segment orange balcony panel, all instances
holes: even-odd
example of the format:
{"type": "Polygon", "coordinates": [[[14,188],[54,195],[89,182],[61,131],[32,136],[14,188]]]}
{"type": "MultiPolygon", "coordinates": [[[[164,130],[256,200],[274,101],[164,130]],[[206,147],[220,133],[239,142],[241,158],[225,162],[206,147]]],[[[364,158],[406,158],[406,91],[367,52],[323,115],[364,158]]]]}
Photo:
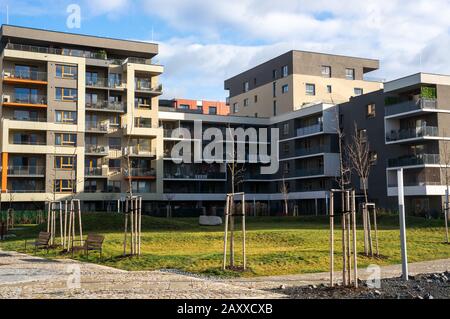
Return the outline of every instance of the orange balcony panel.
{"type": "Polygon", "coordinates": [[[24,107],[41,108],[46,108],[49,106],[46,104],[36,104],[12,102],[3,102],[2,105],[6,107],[24,107]]]}
{"type": "Polygon", "coordinates": [[[1,178],[2,187],[1,185],[2,192],[6,192],[7,188],[8,176],[8,160],[9,158],[8,153],[4,152],[3,154],[2,152],[2,180],[1,178]]]}
{"type": "Polygon", "coordinates": [[[6,78],[3,79],[4,83],[11,84],[22,84],[39,85],[47,85],[48,83],[47,81],[43,81],[27,79],[11,78],[6,77],[6,78]]]}

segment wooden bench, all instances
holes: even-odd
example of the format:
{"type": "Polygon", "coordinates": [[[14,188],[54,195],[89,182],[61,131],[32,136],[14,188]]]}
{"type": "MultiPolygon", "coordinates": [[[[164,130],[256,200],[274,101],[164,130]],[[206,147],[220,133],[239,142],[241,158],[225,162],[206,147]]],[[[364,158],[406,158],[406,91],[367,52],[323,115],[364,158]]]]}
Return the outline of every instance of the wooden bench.
{"type": "MultiPolygon", "coordinates": [[[[30,243],[33,247],[34,245],[34,253],[36,253],[38,248],[45,248],[47,251],[47,255],[49,251],[49,244],[51,237],[51,233],[45,232],[40,232],[38,237],[34,242],[30,243]]],[[[27,240],[25,240],[25,252],[27,248],[27,240]]]]}
{"type": "Polygon", "coordinates": [[[76,242],[80,242],[80,240],[76,240],[72,241],[72,258],[73,256],[75,251],[84,251],[88,257],[89,251],[99,251],[100,255],[101,258],[102,256],[102,248],[104,240],[104,236],[102,235],[92,234],[88,234],[87,238],[88,239],[84,240],[84,245],[80,246],[74,246],[73,243],[76,242]]]}

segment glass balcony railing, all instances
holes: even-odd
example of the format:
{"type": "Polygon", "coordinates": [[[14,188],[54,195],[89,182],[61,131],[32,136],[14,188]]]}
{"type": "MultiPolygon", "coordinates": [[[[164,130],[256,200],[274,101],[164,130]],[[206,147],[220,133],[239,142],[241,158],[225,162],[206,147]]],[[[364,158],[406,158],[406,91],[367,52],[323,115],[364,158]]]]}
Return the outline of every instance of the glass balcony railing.
{"type": "Polygon", "coordinates": [[[391,131],[386,137],[386,140],[389,142],[393,141],[397,141],[416,138],[427,137],[435,137],[439,136],[439,132],[438,127],[430,126],[424,126],[415,128],[408,129],[404,129],[395,131],[391,131]]]}
{"type": "Polygon", "coordinates": [[[45,173],[45,167],[43,166],[12,166],[8,167],[8,175],[11,176],[43,176],[45,173]]]}
{"type": "Polygon", "coordinates": [[[16,194],[40,194],[45,193],[47,192],[43,189],[8,189],[8,192],[16,194]]]}
{"type": "Polygon", "coordinates": [[[103,176],[103,172],[102,168],[86,168],[85,171],[85,176],[94,177],[101,177],[103,176]]]}
{"type": "Polygon", "coordinates": [[[104,132],[108,132],[109,128],[109,124],[107,123],[103,123],[87,121],[86,124],[86,130],[89,131],[104,132]]]}
{"type": "Polygon", "coordinates": [[[300,169],[296,169],[295,171],[295,175],[298,177],[303,177],[312,176],[323,175],[324,173],[324,168],[322,167],[318,167],[316,168],[300,169]]]}
{"type": "Polygon", "coordinates": [[[42,141],[28,140],[13,140],[13,145],[26,145],[41,146],[45,146],[46,144],[47,143],[42,141]]]}
{"type": "Polygon", "coordinates": [[[120,89],[125,87],[123,87],[124,82],[122,81],[104,78],[99,78],[91,79],[87,78],[86,81],[86,85],[87,87],[104,88],[116,88],[120,89]]]}
{"type": "Polygon", "coordinates": [[[45,72],[30,70],[4,70],[3,73],[3,78],[6,79],[16,79],[23,80],[42,81],[47,81],[47,73],[45,72]]]}
{"type": "Polygon", "coordinates": [[[386,105],[385,112],[386,116],[390,116],[392,115],[404,113],[417,110],[426,109],[436,109],[437,107],[437,100],[435,99],[428,99],[422,98],[416,101],[407,101],[387,106],[386,105]]]}
{"type": "Polygon", "coordinates": [[[6,103],[10,102],[11,103],[21,104],[42,105],[47,105],[47,97],[43,95],[39,95],[19,94],[14,94],[7,96],[9,95],[4,94],[3,97],[3,102],[6,103]]]}
{"type": "Polygon", "coordinates": [[[427,164],[432,165],[436,165],[440,164],[440,155],[438,154],[419,154],[417,155],[407,156],[391,159],[388,160],[388,167],[397,167],[410,166],[425,165],[427,164]]]}
{"type": "Polygon", "coordinates": [[[162,93],[163,89],[162,84],[157,85],[159,86],[153,87],[150,85],[152,84],[147,81],[136,81],[135,84],[135,89],[139,91],[145,91],[149,92],[162,93]]]}
{"type": "Polygon", "coordinates": [[[135,168],[133,168],[129,171],[128,169],[124,169],[124,176],[129,177],[156,177],[156,170],[154,169],[135,168]]]}
{"type": "Polygon", "coordinates": [[[101,101],[101,102],[90,103],[86,103],[86,109],[99,110],[103,110],[107,111],[109,110],[114,111],[118,111],[123,112],[125,109],[124,103],[120,102],[101,101]]]}
{"type": "Polygon", "coordinates": [[[179,173],[181,172],[172,171],[174,172],[165,172],[164,174],[164,178],[169,179],[194,179],[198,180],[219,179],[223,179],[227,178],[225,173],[215,172],[206,172],[208,173],[200,172],[185,172],[179,173]]]}
{"type": "Polygon", "coordinates": [[[313,125],[300,128],[297,129],[297,136],[301,136],[313,134],[322,132],[323,130],[323,125],[321,124],[315,124],[317,125],[313,125]]]}
{"type": "Polygon", "coordinates": [[[14,121],[18,121],[35,122],[47,122],[47,118],[43,116],[42,117],[28,116],[14,116],[13,119],[14,121]]]}
{"type": "Polygon", "coordinates": [[[107,146],[89,145],[86,145],[85,150],[86,154],[103,154],[107,155],[109,152],[109,147],[107,146]]]}
{"type": "Polygon", "coordinates": [[[315,154],[328,153],[332,153],[331,146],[329,145],[319,145],[321,146],[317,146],[309,148],[300,148],[296,150],[296,155],[299,156],[306,156],[315,154]]]}

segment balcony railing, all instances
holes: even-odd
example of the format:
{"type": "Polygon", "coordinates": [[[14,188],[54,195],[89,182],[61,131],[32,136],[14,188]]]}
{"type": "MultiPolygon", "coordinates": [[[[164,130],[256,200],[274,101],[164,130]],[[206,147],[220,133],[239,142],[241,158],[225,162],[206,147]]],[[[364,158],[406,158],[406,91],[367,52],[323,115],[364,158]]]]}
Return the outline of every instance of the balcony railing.
{"type": "Polygon", "coordinates": [[[223,179],[227,178],[225,173],[215,172],[201,173],[189,172],[185,173],[173,172],[165,172],[164,177],[164,178],[169,179],[194,179],[198,180],[219,179],[223,179]]]}
{"type": "Polygon", "coordinates": [[[19,94],[14,94],[10,95],[4,94],[3,97],[3,103],[14,103],[21,104],[42,105],[47,105],[47,97],[43,95],[39,95],[19,94]]]}
{"type": "Polygon", "coordinates": [[[45,146],[46,144],[46,142],[38,141],[22,141],[24,140],[19,141],[15,141],[13,140],[12,144],[15,145],[26,145],[41,146],[45,146]]]}
{"type": "MultiPolygon", "coordinates": [[[[175,129],[164,129],[164,137],[169,138],[173,138],[172,134],[177,130],[179,130],[179,128],[175,129]]],[[[188,128],[181,128],[180,133],[183,132],[186,130],[190,133],[191,138],[195,137],[194,136],[193,131],[192,131],[188,128]]],[[[174,138],[183,138],[181,135],[178,135],[174,138]]]]}
{"type": "Polygon", "coordinates": [[[129,177],[156,177],[156,170],[154,169],[133,168],[129,171],[126,168],[124,171],[124,176],[129,177]]]}
{"type": "Polygon", "coordinates": [[[18,121],[35,122],[47,122],[47,118],[45,117],[24,117],[26,116],[20,117],[14,116],[13,119],[14,121],[18,121]]]}
{"type": "Polygon", "coordinates": [[[135,86],[136,90],[141,91],[153,92],[158,93],[162,93],[163,88],[161,83],[157,87],[152,87],[151,84],[145,82],[141,82],[137,81],[135,84],[135,86]]]}
{"type": "Polygon", "coordinates": [[[386,106],[385,111],[386,116],[388,116],[417,110],[426,109],[436,109],[437,107],[437,100],[435,99],[428,99],[422,98],[416,101],[407,101],[392,105],[386,106]]]}
{"type": "Polygon", "coordinates": [[[46,191],[42,189],[30,189],[26,190],[22,189],[8,189],[9,194],[10,193],[21,194],[39,194],[46,193],[46,191]]]}
{"type": "Polygon", "coordinates": [[[8,167],[8,175],[13,176],[43,176],[45,173],[45,167],[41,166],[10,166],[12,167],[8,167]]]}
{"type": "Polygon", "coordinates": [[[323,130],[323,125],[321,124],[316,124],[314,125],[308,126],[300,128],[297,129],[297,136],[301,136],[313,134],[322,132],[323,130]]]}
{"type": "Polygon", "coordinates": [[[86,153],[89,154],[102,154],[107,155],[109,152],[109,147],[107,146],[90,145],[86,145],[85,150],[86,153]]]}
{"type": "Polygon", "coordinates": [[[309,148],[300,148],[296,150],[296,155],[299,156],[306,156],[316,154],[326,153],[330,153],[332,152],[331,147],[330,145],[320,145],[322,146],[317,146],[309,148]]]}
{"type": "Polygon", "coordinates": [[[324,169],[323,167],[320,167],[316,168],[300,169],[296,169],[295,171],[295,175],[298,177],[303,177],[312,176],[323,175],[324,173],[324,169]]]}
{"type": "Polygon", "coordinates": [[[439,132],[438,127],[428,126],[421,126],[423,127],[419,127],[410,129],[406,129],[395,131],[391,131],[391,133],[386,135],[386,139],[388,142],[391,141],[397,141],[401,140],[417,138],[426,137],[435,137],[439,136],[439,132]]]}
{"type": "Polygon", "coordinates": [[[85,168],[85,176],[94,177],[104,177],[102,168],[85,168]]]}
{"type": "Polygon", "coordinates": [[[123,112],[125,109],[124,103],[120,102],[116,102],[102,101],[103,102],[91,103],[86,103],[86,109],[110,111],[118,111],[123,112]]]}
{"type": "Polygon", "coordinates": [[[94,79],[86,79],[86,85],[87,87],[104,88],[120,88],[118,89],[124,88],[123,83],[124,85],[124,82],[105,78],[98,78],[94,79]]]}
{"type": "Polygon", "coordinates": [[[107,123],[92,122],[88,121],[87,123],[86,121],[86,130],[88,131],[107,132],[109,131],[109,124],[107,123]]]}
{"type": "Polygon", "coordinates": [[[99,60],[108,61],[113,64],[117,65],[121,65],[128,62],[130,63],[151,65],[153,64],[150,59],[146,59],[134,57],[129,57],[126,59],[108,59],[106,54],[103,52],[95,52],[83,50],[71,49],[61,49],[19,44],[9,43],[6,45],[6,49],[22,51],[39,53],[61,55],[80,57],[91,59],[95,59],[99,60]]]}
{"type": "Polygon", "coordinates": [[[417,155],[407,156],[388,160],[388,167],[394,167],[413,166],[430,164],[431,165],[436,165],[440,164],[440,158],[439,154],[421,154],[417,155]]]}
{"type": "Polygon", "coordinates": [[[6,79],[30,80],[35,81],[47,81],[47,73],[45,72],[29,70],[4,70],[3,73],[3,78],[6,79]]]}
{"type": "Polygon", "coordinates": [[[136,156],[144,156],[155,157],[156,155],[156,149],[151,149],[147,147],[143,147],[136,145],[132,146],[123,148],[123,153],[126,157],[127,155],[136,156]]]}

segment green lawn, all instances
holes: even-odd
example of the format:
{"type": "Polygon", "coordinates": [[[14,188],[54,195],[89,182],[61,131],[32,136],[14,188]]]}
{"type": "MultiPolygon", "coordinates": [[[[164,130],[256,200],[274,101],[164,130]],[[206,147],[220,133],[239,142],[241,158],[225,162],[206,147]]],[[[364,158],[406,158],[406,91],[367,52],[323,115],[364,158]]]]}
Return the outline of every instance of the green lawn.
{"type": "MultiPolygon", "coordinates": [[[[190,272],[226,276],[257,276],[290,274],[327,271],[329,266],[329,242],[328,219],[324,217],[247,218],[247,256],[249,269],[246,273],[222,272],[221,267],[223,243],[223,227],[199,227],[196,219],[165,219],[143,216],[142,256],[138,258],[122,258],[123,240],[123,215],[99,214],[84,214],[83,221],[85,234],[92,232],[106,235],[104,256],[101,260],[94,252],[88,261],[128,270],[177,269],[190,272]]],[[[407,226],[409,262],[446,258],[450,258],[450,246],[443,243],[445,235],[443,221],[408,218],[407,226]]],[[[401,262],[399,242],[398,217],[392,216],[380,216],[379,221],[379,232],[381,259],[359,258],[359,267],[375,263],[381,265],[396,264],[401,262]]],[[[19,226],[23,229],[14,232],[17,237],[0,244],[1,249],[23,251],[24,239],[33,239],[44,226],[19,226]]],[[[340,268],[340,234],[336,230],[336,266],[340,268]]],[[[358,243],[359,251],[363,251],[362,232],[358,232],[358,243]]],[[[237,240],[237,257],[240,257],[241,247],[239,234],[237,240]]],[[[49,257],[64,258],[56,251],[51,251],[49,257]]],[[[79,256],[80,260],[87,260],[83,257],[79,256]]],[[[45,252],[38,253],[44,256],[45,252]]]]}

